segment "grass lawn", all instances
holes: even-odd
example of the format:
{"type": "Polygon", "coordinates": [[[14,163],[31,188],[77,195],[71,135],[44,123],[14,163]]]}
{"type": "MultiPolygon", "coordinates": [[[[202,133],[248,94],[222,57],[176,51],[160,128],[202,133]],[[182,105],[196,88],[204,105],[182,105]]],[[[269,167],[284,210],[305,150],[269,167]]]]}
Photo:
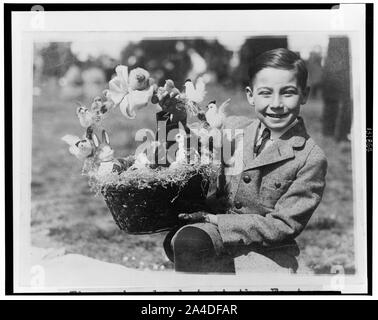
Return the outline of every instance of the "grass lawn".
{"type": "MultiPolygon", "coordinates": [[[[52,80],[42,87],[42,94],[34,98],[33,113],[32,196],[31,229],[32,245],[45,248],[54,247],[58,248],[63,247],[69,252],[81,254],[101,260],[125,265],[132,268],[159,270],[172,269],[173,265],[166,258],[162,246],[165,232],[151,235],[129,235],[119,230],[112,218],[102,198],[96,197],[90,192],[86,177],[81,176],[81,163],[68,152],[68,148],[60,138],[66,134],[82,135],[83,131],[76,117],[73,99],[65,97],[52,80]]],[[[332,265],[341,264],[347,273],[354,273],[353,199],[352,180],[351,148],[349,143],[336,144],[332,139],[321,136],[321,118],[322,100],[311,100],[301,111],[309,133],[324,150],[329,162],[327,185],[322,202],[317,209],[303,233],[297,238],[301,251],[301,261],[318,273],[329,273],[332,265]]],[[[142,127],[155,128],[155,113],[151,108],[146,108],[138,115],[136,120],[126,120],[117,109],[104,122],[110,137],[111,143],[116,152],[116,156],[125,156],[134,152],[137,145],[134,139],[135,132],[142,127]]],[[[232,91],[219,87],[209,87],[206,101],[215,99],[220,102],[229,97],[232,97],[232,114],[247,114],[250,110],[242,91],[232,91]]]]}

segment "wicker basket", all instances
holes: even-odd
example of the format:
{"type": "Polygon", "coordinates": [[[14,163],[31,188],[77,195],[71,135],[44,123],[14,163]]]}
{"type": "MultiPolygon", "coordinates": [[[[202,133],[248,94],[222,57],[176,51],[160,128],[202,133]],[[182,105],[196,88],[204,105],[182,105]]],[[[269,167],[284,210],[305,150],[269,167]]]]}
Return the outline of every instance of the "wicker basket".
{"type": "Polygon", "coordinates": [[[200,174],[196,174],[188,180],[186,184],[180,187],[176,184],[163,185],[154,185],[149,188],[140,189],[134,186],[127,186],[123,185],[115,186],[108,186],[102,192],[106,203],[116,223],[120,229],[132,234],[141,234],[154,233],[169,230],[179,225],[178,214],[184,212],[189,213],[204,209],[206,196],[208,189],[210,178],[200,174]]]}

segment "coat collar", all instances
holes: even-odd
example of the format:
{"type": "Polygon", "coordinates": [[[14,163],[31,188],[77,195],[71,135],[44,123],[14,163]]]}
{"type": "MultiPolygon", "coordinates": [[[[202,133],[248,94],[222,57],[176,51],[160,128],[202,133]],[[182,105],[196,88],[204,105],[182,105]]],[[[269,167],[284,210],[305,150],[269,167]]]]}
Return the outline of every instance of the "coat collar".
{"type": "Polygon", "coordinates": [[[261,153],[258,157],[254,158],[253,149],[256,138],[258,128],[260,124],[260,120],[255,121],[245,129],[244,133],[243,152],[244,170],[247,170],[283,161],[294,157],[294,153],[293,149],[303,147],[306,141],[309,137],[305,129],[304,123],[302,118],[298,118],[298,123],[286,132],[270,146],[261,153]]]}

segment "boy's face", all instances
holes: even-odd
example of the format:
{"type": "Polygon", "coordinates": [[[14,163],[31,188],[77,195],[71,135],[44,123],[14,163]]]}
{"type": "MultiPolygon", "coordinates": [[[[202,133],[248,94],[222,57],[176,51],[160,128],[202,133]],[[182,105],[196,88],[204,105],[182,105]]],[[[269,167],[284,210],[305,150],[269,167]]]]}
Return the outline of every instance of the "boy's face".
{"type": "Polygon", "coordinates": [[[265,68],[258,72],[253,83],[253,87],[247,87],[246,91],[248,102],[255,107],[256,115],[268,128],[274,131],[281,131],[291,124],[295,120],[299,114],[301,105],[306,103],[309,91],[309,87],[303,90],[298,86],[296,74],[294,70],[287,70],[271,68],[265,68]]]}

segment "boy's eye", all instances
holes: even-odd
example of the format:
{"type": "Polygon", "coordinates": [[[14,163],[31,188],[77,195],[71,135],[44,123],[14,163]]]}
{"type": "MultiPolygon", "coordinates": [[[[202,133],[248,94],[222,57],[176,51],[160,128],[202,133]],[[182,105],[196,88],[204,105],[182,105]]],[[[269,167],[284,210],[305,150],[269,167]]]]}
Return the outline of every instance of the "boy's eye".
{"type": "Polygon", "coordinates": [[[288,91],[284,91],[283,94],[285,96],[290,96],[295,95],[298,93],[294,90],[286,90],[288,91]]]}
{"type": "Polygon", "coordinates": [[[261,91],[260,90],[259,95],[270,95],[271,93],[267,91],[261,91]]]}

